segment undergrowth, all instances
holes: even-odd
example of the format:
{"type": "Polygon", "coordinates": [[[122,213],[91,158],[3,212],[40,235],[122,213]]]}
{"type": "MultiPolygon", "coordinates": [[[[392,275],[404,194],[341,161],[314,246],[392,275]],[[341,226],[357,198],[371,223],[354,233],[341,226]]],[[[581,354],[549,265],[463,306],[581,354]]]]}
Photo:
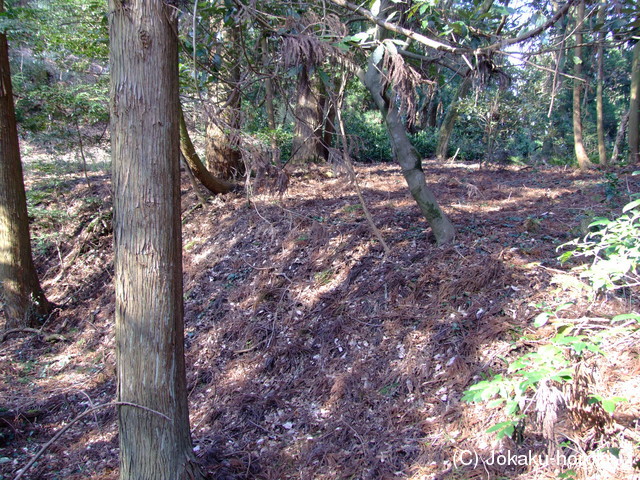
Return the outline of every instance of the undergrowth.
{"type": "MultiPolygon", "coordinates": [[[[598,427],[604,432],[603,425],[612,425],[617,404],[629,400],[623,396],[604,397],[591,385],[584,389],[578,376],[581,366],[590,360],[616,354],[616,345],[640,331],[640,316],[637,311],[601,320],[605,323],[594,324],[586,319],[560,319],[560,312],[571,309],[576,302],[571,301],[549,308],[544,305],[531,305],[544,310],[533,320],[533,327],[545,338],[535,348],[510,361],[506,372],[490,376],[474,384],[465,391],[462,399],[467,402],[481,403],[491,409],[502,408],[502,421],[491,426],[486,432],[496,432],[498,439],[508,436],[516,440],[522,436],[521,429],[528,417],[536,413],[540,422],[540,410],[536,404],[540,396],[552,390],[558,394],[557,403],[566,409],[579,404],[585,409],[597,408],[604,419],[598,427]],[[552,326],[550,335],[546,332],[552,326]],[[583,396],[578,399],[570,397],[583,396]]],[[[637,194],[631,194],[632,201],[624,206],[617,218],[596,217],[590,223],[586,235],[561,245],[558,249],[566,249],[557,259],[564,265],[571,260],[588,259],[573,269],[592,286],[587,295],[592,302],[598,295],[623,294],[632,310],[637,303],[637,288],[640,284],[639,266],[640,256],[640,200],[637,194]]],[[[530,336],[524,334],[520,339],[525,345],[530,336]]],[[[579,420],[588,423],[593,420],[587,416],[579,420]]],[[[597,426],[595,421],[593,425],[580,425],[587,428],[597,426]]],[[[556,438],[546,438],[550,442],[555,442],[556,438]]]]}

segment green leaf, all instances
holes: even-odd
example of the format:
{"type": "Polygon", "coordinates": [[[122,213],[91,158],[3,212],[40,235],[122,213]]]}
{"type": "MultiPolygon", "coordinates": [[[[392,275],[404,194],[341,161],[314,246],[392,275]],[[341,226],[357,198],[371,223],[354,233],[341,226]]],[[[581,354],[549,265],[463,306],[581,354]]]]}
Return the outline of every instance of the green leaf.
{"type": "Polygon", "coordinates": [[[608,225],[612,222],[608,218],[602,217],[596,217],[588,226],[589,228],[597,226],[601,226],[608,225]]]}
{"type": "Polygon", "coordinates": [[[519,409],[519,405],[517,401],[515,400],[509,400],[508,402],[507,400],[505,407],[507,415],[512,415],[516,413],[519,409]]]}
{"type": "Polygon", "coordinates": [[[489,408],[493,408],[501,406],[505,401],[503,398],[498,398],[493,400],[492,400],[486,404],[486,407],[489,408]]]}
{"type": "Polygon", "coordinates": [[[362,43],[366,41],[370,36],[371,35],[367,32],[359,32],[359,33],[352,35],[344,37],[343,42],[362,43]]]}
{"type": "Polygon", "coordinates": [[[384,49],[385,51],[384,45],[380,44],[382,45],[378,45],[372,54],[372,61],[374,65],[376,65],[382,60],[384,53],[384,49]]]}
{"type": "Polygon", "coordinates": [[[620,322],[622,321],[631,319],[636,320],[640,322],[640,314],[630,313],[626,314],[623,314],[617,315],[612,318],[612,322],[620,322]]]}
{"type": "Polygon", "coordinates": [[[574,302],[566,302],[556,307],[555,312],[556,313],[560,312],[561,311],[566,310],[574,306],[574,302]]]}
{"type": "Polygon", "coordinates": [[[544,326],[547,323],[551,316],[548,312],[542,312],[535,317],[534,322],[534,326],[537,328],[544,326]]]}
{"type": "Polygon", "coordinates": [[[640,199],[637,199],[627,204],[623,207],[622,212],[625,213],[639,206],[640,206],[640,199]]]}
{"type": "Polygon", "coordinates": [[[515,421],[507,421],[505,422],[501,422],[495,425],[486,430],[487,433],[498,432],[497,434],[498,440],[506,436],[510,436],[514,433],[515,425],[518,423],[515,421]]]}

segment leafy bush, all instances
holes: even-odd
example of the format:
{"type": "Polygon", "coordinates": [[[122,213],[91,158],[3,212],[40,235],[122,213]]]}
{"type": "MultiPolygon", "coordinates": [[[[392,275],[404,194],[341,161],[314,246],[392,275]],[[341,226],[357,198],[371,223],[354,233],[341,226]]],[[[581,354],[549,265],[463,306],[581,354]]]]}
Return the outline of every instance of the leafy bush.
{"type": "Polygon", "coordinates": [[[280,128],[276,129],[277,130],[264,129],[252,132],[254,136],[267,146],[271,146],[271,139],[275,137],[276,144],[280,150],[280,161],[283,163],[289,160],[291,156],[292,148],[293,134],[291,131],[280,128]]]}
{"type": "Polygon", "coordinates": [[[344,114],[345,129],[350,139],[354,144],[352,154],[356,160],[367,163],[384,162],[388,162],[392,160],[392,155],[391,146],[386,128],[379,112],[374,110],[362,112],[353,110],[349,110],[344,114]]]}
{"type": "Polygon", "coordinates": [[[539,386],[548,382],[564,383],[572,380],[573,371],[569,358],[570,353],[580,354],[585,350],[598,352],[598,341],[589,339],[586,335],[569,336],[572,326],[564,326],[549,344],[542,345],[534,352],[528,353],[511,362],[505,375],[499,374],[490,379],[478,382],[465,391],[462,400],[469,402],[487,402],[487,408],[503,406],[508,420],[499,423],[490,428],[487,432],[497,432],[499,438],[506,435],[511,436],[523,415],[523,409],[528,399],[532,398],[539,386]]]}
{"type": "Polygon", "coordinates": [[[430,158],[435,156],[437,144],[437,130],[431,129],[427,129],[410,135],[411,143],[413,144],[421,158],[430,158]]]}
{"type": "MultiPolygon", "coordinates": [[[[464,392],[462,400],[469,402],[486,402],[487,408],[503,407],[507,419],[489,428],[487,432],[496,432],[499,438],[513,435],[517,426],[524,417],[529,403],[534,400],[535,393],[543,386],[549,386],[573,382],[575,362],[588,352],[604,355],[600,348],[609,339],[619,335],[629,335],[639,327],[626,321],[631,320],[640,321],[640,315],[632,314],[625,314],[614,317],[611,321],[612,327],[597,332],[583,329],[579,333],[571,334],[579,330],[572,324],[558,325],[556,334],[549,342],[538,347],[536,351],[521,356],[509,364],[506,374],[495,375],[491,379],[478,382],[464,392]],[[612,326],[619,322],[627,322],[620,326],[612,326]]],[[[589,403],[599,403],[603,410],[610,414],[614,412],[617,403],[628,400],[622,397],[606,398],[600,395],[591,394],[589,399],[589,403]]],[[[536,318],[536,326],[542,326],[554,313],[544,312],[536,318]]],[[[556,308],[555,313],[567,306],[566,304],[556,308]]]]}
{"type": "Polygon", "coordinates": [[[640,257],[640,199],[636,199],[623,207],[621,216],[613,220],[602,217],[596,218],[589,226],[590,232],[582,239],[578,238],[559,247],[572,247],[560,256],[560,261],[565,264],[570,258],[580,257],[593,258],[591,264],[583,268],[582,275],[590,280],[594,289],[616,289],[640,285],[640,273],[639,269],[640,257]]]}

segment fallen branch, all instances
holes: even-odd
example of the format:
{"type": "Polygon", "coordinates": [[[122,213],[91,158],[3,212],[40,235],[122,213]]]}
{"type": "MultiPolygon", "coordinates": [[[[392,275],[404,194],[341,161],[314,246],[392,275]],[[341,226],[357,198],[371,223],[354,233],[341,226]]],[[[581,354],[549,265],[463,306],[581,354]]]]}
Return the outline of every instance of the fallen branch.
{"type": "Polygon", "coordinates": [[[347,140],[344,123],[341,115],[342,101],[347,77],[345,74],[339,93],[334,100],[336,103],[336,114],[339,127],[342,144],[342,153],[343,161],[347,169],[349,178],[353,183],[359,200],[368,223],[371,229],[383,248],[385,261],[390,254],[390,249],[381,232],[376,225],[366,203],[359,184],[357,178],[353,164],[349,156],[347,140]]]}
{"type": "Polygon", "coordinates": [[[160,416],[164,418],[168,421],[171,421],[171,418],[155,410],[139,405],[127,402],[110,402],[110,403],[99,405],[89,409],[74,418],[70,423],[66,425],[36,453],[34,457],[28,462],[26,466],[19,470],[14,480],[18,480],[24,476],[25,474],[42,455],[52,445],[73,425],[86,416],[100,409],[115,406],[130,406],[141,409],[160,416]]]}
{"type": "Polygon", "coordinates": [[[16,333],[31,333],[35,334],[39,336],[43,336],[43,340],[48,342],[56,340],[59,341],[64,341],[67,339],[63,335],[57,334],[44,334],[40,329],[30,328],[16,328],[14,329],[6,330],[2,335],[0,339],[0,343],[5,341],[9,335],[16,333]]]}

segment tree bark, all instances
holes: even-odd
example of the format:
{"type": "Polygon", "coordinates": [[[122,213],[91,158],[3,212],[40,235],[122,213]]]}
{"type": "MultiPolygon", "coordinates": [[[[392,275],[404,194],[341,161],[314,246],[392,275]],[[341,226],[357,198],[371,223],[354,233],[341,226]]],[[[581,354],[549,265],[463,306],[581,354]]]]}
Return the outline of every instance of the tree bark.
{"type": "MultiPolygon", "coordinates": [[[[604,124],[603,92],[604,74],[604,49],[603,44],[605,37],[605,33],[602,25],[600,30],[597,35],[597,76],[596,99],[596,116],[598,145],[599,163],[603,166],[607,164],[607,156],[605,139],[604,124]]],[[[602,4],[599,8],[596,22],[600,25],[604,24],[606,9],[606,4],[602,4]]]]}
{"type": "MultiPolygon", "coordinates": [[[[265,107],[267,119],[267,124],[270,131],[270,145],[273,163],[277,165],[280,161],[280,153],[278,149],[276,130],[277,129],[274,101],[274,85],[270,73],[267,73],[264,81],[265,93],[265,107]]],[[[271,58],[269,53],[269,49],[267,37],[267,33],[263,32],[260,42],[261,48],[261,55],[262,65],[266,72],[270,71],[270,62],[271,58]]]]}
{"type": "MultiPolygon", "coordinates": [[[[41,317],[49,313],[52,307],[43,293],[33,261],[30,239],[27,207],[14,106],[8,54],[8,45],[6,35],[0,33],[0,279],[7,329],[28,327],[36,324],[41,317]]],[[[0,12],[4,12],[3,0],[0,0],[0,12]]]]}
{"type": "Polygon", "coordinates": [[[297,100],[294,114],[295,118],[294,135],[292,146],[292,161],[298,163],[313,161],[323,158],[322,133],[322,119],[323,113],[321,96],[317,90],[312,87],[312,82],[308,66],[302,65],[300,73],[298,77],[297,100]]]}
{"type": "MultiPolygon", "coordinates": [[[[582,82],[574,78],[573,83],[573,122],[574,144],[574,149],[579,168],[583,170],[593,167],[593,165],[589,158],[584,146],[582,121],[581,114],[581,102],[582,82]]],[[[582,28],[585,7],[584,0],[581,0],[578,6],[576,17],[576,25],[575,40],[576,46],[574,50],[574,76],[580,78],[582,74],[582,49],[581,45],[583,41],[582,28]]]]}
{"type": "MultiPolygon", "coordinates": [[[[237,58],[226,58],[225,61],[229,69],[227,80],[219,79],[214,89],[213,94],[216,104],[222,107],[217,119],[208,118],[206,130],[205,153],[208,169],[214,177],[228,180],[242,176],[244,172],[244,165],[239,147],[239,133],[241,125],[240,111],[241,99],[239,86],[241,74],[240,65],[237,58]]],[[[228,27],[223,30],[222,34],[224,41],[234,46],[239,44],[237,28],[228,27]]]]}
{"type": "Polygon", "coordinates": [[[170,421],[156,414],[129,406],[119,406],[120,480],[180,480],[204,478],[195,461],[190,437],[184,357],[179,169],[179,133],[177,13],[173,6],[161,0],[109,0],[111,87],[111,120],[114,200],[114,246],[115,256],[117,399],[146,407],[169,417],[170,421]]]}
{"type": "Polygon", "coordinates": [[[444,161],[447,157],[447,152],[450,140],[459,112],[460,101],[466,97],[472,85],[472,79],[467,75],[462,81],[448,109],[439,131],[437,148],[436,149],[436,156],[438,160],[444,161]]]}
{"type": "Polygon", "coordinates": [[[190,138],[186,124],[182,108],[180,108],[179,115],[180,145],[180,149],[191,171],[198,180],[213,194],[222,194],[227,193],[233,190],[234,185],[224,180],[216,178],[209,172],[201,161],[190,138]]]}
{"type": "Polygon", "coordinates": [[[633,52],[633,56],[631,76],[630,106],[629,111],[628,129],[629,159],[630,163],[640,163],[640,144],[639,140],[640,136],[640,50],[640,41],[638,41],[634,47],[633,52]]]}
{"type": "Polygon", "coordinates": [[[421,162],[415,149],[410,142],[403,122],[397,106],[382,89],[382,78],[378,65],[374,65],[371,57],[367,71],[363,74],[361,79],[371,94],[384,119],[389,135],[393,151],[394,158],[401,167],[403,175],[409,187],[411,193],[428,223],[431,227],[438,245],[451,243],[455,237],[455,228],[448,218],[439,206],[435,197],[427,185],[421,162]]]}
{"type": "Polygon", "coordinates": [[[629,119],[629,111],[627,110],[623,115],[620,121],[617,133],[615,138],[614,145],[612,151],[611,159],[610,163],[614,164],[617,163],[620,150],[621,146],[623,142],[629,119]]]}

